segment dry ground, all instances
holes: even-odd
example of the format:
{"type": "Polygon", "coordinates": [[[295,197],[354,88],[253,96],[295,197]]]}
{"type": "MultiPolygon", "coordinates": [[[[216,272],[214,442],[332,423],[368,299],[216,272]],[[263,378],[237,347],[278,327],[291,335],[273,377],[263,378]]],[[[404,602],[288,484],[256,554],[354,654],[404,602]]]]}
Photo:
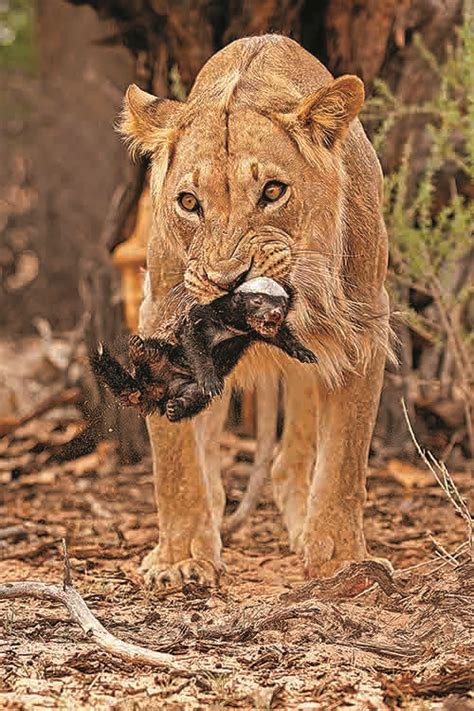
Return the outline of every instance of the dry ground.
{"type": "MultiPolygon", "coordinates": [[[[473,568],[463,547],[450,562],[435,551],[438,545],[453,554],[466,538],[465,526],[429,473],[395,461],[371,471],[366,516],[367,537],[373,554],[389,558],[398,572],[384,584],[356,596],[357,588],[345,583],[305,588],[301,562],[291,551],[268,485],[262,504],[247,526],[229,541],[223,555],[228,570],[216,592],[194,586],[164,597],[144,588],[138,572],[139,561],[157,540],[150,462],[117,468],[112,444],[104,441],[93,455],[57,464],[50,456],[76,433],[74,420],[65,427],[64,416],[34,421],[0,442],[0,583],[24,579],[59,582],[62,575],[61,537],[67,537],[75,585],[104,626],[120,638],[171,653],[191,672],[186,677],[114,659],[90,643],[61,606],[25,600],[0,602],[0,707],[14,709],[68,708],[73,709],[126,709],[230,707],[240,708],[473,709],[473,568]]],[[[223,450],[226,486],[231,508],[240,497],[248,474],[252,443],[228,435],[223,450]]],[[[462,493],[468,492],[469,475],[453,473],[462,493]]]]}

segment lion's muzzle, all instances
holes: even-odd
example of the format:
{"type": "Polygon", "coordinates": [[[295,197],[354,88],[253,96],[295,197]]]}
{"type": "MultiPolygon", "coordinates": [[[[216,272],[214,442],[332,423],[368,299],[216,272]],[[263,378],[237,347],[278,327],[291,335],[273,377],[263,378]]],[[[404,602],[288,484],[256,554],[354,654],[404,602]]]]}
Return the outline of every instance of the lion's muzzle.
{"type": "Polygon", "coordinates": [[[251,259],[243,260],[236,258],[231,259],[220,262],[213,266],[205,267],[205,271],[210,282],[224,291],[230,291],[243,282],[251,267],[251,259]]]}
{"type": "Polygon", "coordinates": [[[228,249],[233,255],[224,259],[217,256],[218,249],[222,253],[222,245],[204,243],[200,249],[196,249],[186,268],[184,279],[186,287],[201,303],[206,303],[234,289],[245,280],[263,276],[274,279],[279,282],[285,281],[290,273],[292,261],[289,236],[274,228],[265,227],[258,234],[250,233],[240,240],[237,248],[228,249]]]}

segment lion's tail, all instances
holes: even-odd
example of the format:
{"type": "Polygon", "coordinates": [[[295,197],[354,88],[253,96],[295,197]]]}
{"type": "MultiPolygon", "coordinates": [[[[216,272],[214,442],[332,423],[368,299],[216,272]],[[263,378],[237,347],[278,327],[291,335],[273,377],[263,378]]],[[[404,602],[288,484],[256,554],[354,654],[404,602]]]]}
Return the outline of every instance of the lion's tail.
{"type": "Polygon", "coordinates": [[[257,379],[256,386],[257,412],[257,445],[254,464],[245,493],[237,509],[223,522],[222,531],[224,535],[230,534],[239,528],[248,518],[258,504],[264,483],[269,478],[276,442],[278,411],[278,376],[274,371],[270,371],[257,379]]]}

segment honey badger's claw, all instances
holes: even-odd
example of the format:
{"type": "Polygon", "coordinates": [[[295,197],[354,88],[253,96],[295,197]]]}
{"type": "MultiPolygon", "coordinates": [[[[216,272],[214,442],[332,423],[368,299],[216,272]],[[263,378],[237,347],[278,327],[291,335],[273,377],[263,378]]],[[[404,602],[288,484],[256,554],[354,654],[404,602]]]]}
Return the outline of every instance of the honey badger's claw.
{"type": "Polygon", "coordinates": [[[221,395],[224,389],[224,380],[215,375],[209,375],[205,377],[200,385],[202,391],[205,396],[211,399],[219,395],[221,395]]]}
{"type": "Polygon", "coordinates": [[[147,359],[146,358],[147,355],[145,345],[143,340],[140,336],[136,335],[130,336],[128,344],[129,348],[129,356],[132,363],[136,362],[140,362],[147,359]]]}
{"type": "Polygon", "coordinates": [[[184,409],[184,403],[182,398],[174,398],[176,399],[169,400],[166,405],[166,415],[169,421],[173,422],[177,421],[183,417],[184,409]]]}
{"type": "Polygon", "coordinates": [[[318,359],[314,353],[310,349],[302,348],[295,353],[294,357],[303,363],[317,363],[318,359]]]}

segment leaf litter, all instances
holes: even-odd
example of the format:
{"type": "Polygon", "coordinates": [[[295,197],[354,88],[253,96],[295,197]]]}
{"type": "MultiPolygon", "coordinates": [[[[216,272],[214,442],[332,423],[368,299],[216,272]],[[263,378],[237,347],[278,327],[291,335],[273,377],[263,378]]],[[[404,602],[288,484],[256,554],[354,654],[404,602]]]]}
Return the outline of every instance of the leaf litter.
{"type": "MultiPolygon", "coordinates": [[[[127,466],[118,465],[113,442],[103,440],[92,453],[74,459],[58,457],[57,452],[81,433],[84,423],[47,416],[32,421],[0,439],[0,476],[4,476],[0,506],[0,582],[27,580],[60,583],[62,575],[62,538],[67,540],[75,587],[106,630],[123,640],[173,655],[186,674],[133,664],[107,654],[92,643],[70,619],[64,607],[32,600],[0,601],[0,708],[146,709],[155,707],[196,708],[223,706],[233,708],[395,709],[400,708],[461,708],[474,708],[473,567],[465,540],[465,526],[427,471],[394,460],[370,472],[365,527],[371,553],[390,559],[396,571],[393,576],[375,562],[355,565],[329,581],[306,581],[301,560],[289,550],[288,539],[267,484],[262,501],[247,525],[228,538],[224,552],[226,572],[217,591],[194,585],[161,593],[145,588],[138,571],[141,558],[158,540],[150,460],[127,466]]],[[[243,493],[255,448],[253,440],[225,434],[222,449],[229,512],[236,507],[243,493]]],[[[469,472],[458,472],[454,477],[463,496],[470,490],[469,472]]]]}

